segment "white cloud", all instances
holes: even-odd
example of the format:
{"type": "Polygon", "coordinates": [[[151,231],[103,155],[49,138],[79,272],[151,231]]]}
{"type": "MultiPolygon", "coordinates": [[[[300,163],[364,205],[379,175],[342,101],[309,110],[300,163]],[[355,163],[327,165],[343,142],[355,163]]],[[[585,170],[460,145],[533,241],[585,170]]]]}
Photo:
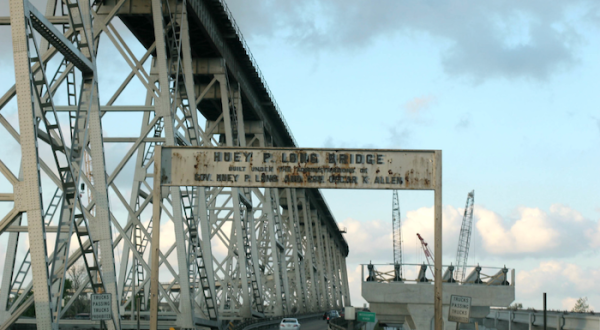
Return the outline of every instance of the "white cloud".
{"type": "MultiPolygon", "coordinates": [[[[600,277],[600,270],[585,270],[575,264],[542,259],[564,256],[571,257],[580,253],[588,253],[599,241],[600,225],[584,217],[577,211],[564,205],[556,204],[551,207],[549,212],[534,208],[522,207],[516,210],[517,218],[512,220],[505,219],[498,214],[479,205],[475,205],[474,226],[469,264],[484,263],[491,261],[502,263],[486,265],[501,267],[503,264],[502,259],[515,259],[528,260],[532,255],[542,260],[537,268],[526,271],[517,269],[517,300],[533,306],[543,291],[549,288],[561,290],[563,296],[583,296],[592,291],[599,292],[600,287],[593,280],[600,277]],[[589,231],[595,234],[586,236],[589,231]]],[[[389,221],[373,220],[363,222],[348,218],[341,222],[342,226],[347,227],[346,239],[350,246],[350,253],[347,260],[350,289],[354,303],[359,304],[363,302],[360,292],[360,264],[365,264],[371,261],[375,264],[388,264],[392,262],[392,226],[389,221]]],[[[408,212],[402,220],[403,248],[403,263],[408,264],[422,264],[425,260],[415,233],[420,233],[433,251],[433,207],[424,207],[408,212]]],[[[445,205],[443,209],[443,245],[444,264],[454,263],[458,238],[464,210],[445,205]]],[[[416,278],[417,266],[404,266],[405,278],[416,278]]]]}
{"type": "Polygon", "coordinates": [[[430,107],[436,100],[436,98],[432,96],[424,96],[420,97],[416,97],[410,100],[403,105],[404,108],[407,113],[412,116],[417,116],[430,107]]]}
{"type": "Polygon", "coordinates": [[[501,216],[494,212],[481,207],[476,207],[474,215],[477,219],[476,226],[481,237],[487,253],[504,256],[570,256],[586,250],[595,243],[598,235],[594,232],[595,221],[584,218],[579,212],[561,204],[555,204],[550,207],[550,211],[546,212],[538,208],[521,207],[517,211],[518,218],[513,221],[506,221],[501,216]]]}
{"type": "Polygon", "coordinates": [[[558,244],[557,240],[559,233],[554,229],[550,225],[546,215],[540,209],[524,209],[520,210],[521,215],[521,219],[517,220],[511,227],[507,229],[498,215],[491,211],[487,210],[478,209],[477,214],[480,219],[477,223],[477,227],[482,236],[486,250],[494,254],[527,253],[543,251],[549,249],[555,248],[558,244]]]}
{"type": "Polygon", "coordinates": [[[308,1],[267,1],[257,4],[239,0],[229,0],[228,3],[246,35],[260,38],[280,38],[313,53],[325,50],[352,50],[360,49],[382,38],[392,37],[402,33],[411,36],[422,33],[445,42],[446,46],[440,49],[441,63],[445,71],[450,75],[471,77],[478,82],[490,77],[519,78],[523,77],[544,80],[556,72],[577,64],[576,47],[580,45],[586,34],[581,26],[572,22],[590,22],[590,18],[596,10],[589,0],[567,2],[527,1],[482,2],[476,1],[412,2],[380,1],[375,6],[368,2],[352,0],[308,1]]]}
{"type": "Polygon", "coordinates": [[[379,220],[374,220],[366,222],[362,222],[349,218],[341,222],[342,226],[346,228],[347,232],[345,236],[350,245],[350,252],[352,259],[362,263],[368,263],[370,259],[374,262],[391,262],[393,257],[392,254],[392,236],[391,223],[386,222],[379,220]]]}
{"type": "Polygon", "coordinates": [[[598,222],[596,227],[594,228],[590,228],[586,231],[585,236],[589,239],[591,248],[596,248],[600,247],[600,222],[598,222]]]}
{"type": "MultiPolygon", "coordinates": [[[[471,249],[471,253],[481,257],[488,256],[519,257],[570,256],[584,252],[600,245],[600,224],[586,218],[579,212],[567,206],[556,204],[551,206],[549,213],[538,208],[521,207],[516,210],[517,219],[506,219],[494,212],[479,205],[475,205],[471,249]]],[[[350,218],[342,221],[342,225],[348,228],[347,239],[351,244],[351,255],[363,258],[362,262],[368,262],[369,258],[386,262],[392,262],[392,229],[390,221],[374,220],[362,222],[350,218]]],[[[427,242],[432,243],[434,239],[433,222],[433,207],[425,207],[407,212],[402,222],[403,249],[410,262],[419,263],[423,260],[411,260],[410,254],[420,253],[421,248],[416,236],[418,232],[427,242]]],[[[445,206],[443,210],[443,245],[445,258],[455,256],[458,238],[463,218],[464,209],[445,206]]]]}
{"type": "Polygon", "coordinates": [[[517,300],[539,300],[543,292],[549,292],[549,299],[556,300],[556,298],[561,298],[560,303],[563,309],[570,310],[573,306],[576,300],[581,297],[588,297],[591,306],[600,303],[600,283],[595,279],[600,278],[600,268],[584,268],[576,264],[560,261],[542,261],[535,269],[518,271],[516,280],[517,296],[517,300]]]}

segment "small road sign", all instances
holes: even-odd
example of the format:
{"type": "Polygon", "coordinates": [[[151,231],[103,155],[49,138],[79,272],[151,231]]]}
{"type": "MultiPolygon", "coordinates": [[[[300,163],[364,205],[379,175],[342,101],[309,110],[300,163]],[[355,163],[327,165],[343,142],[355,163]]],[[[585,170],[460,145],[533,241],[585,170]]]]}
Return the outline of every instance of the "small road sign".
{"type": "Polygon", "coordinates": [[[111,320],[112,318],[111,310],[112,310],[111,306],[112,298],[110,293],[106,293],[102,294],[91,294],[91,320],[111,320]]]}
{"type": "Polygon", "coordinates": [[[355,320],[355,308],[351,306],[346,306],[344,312],[344,318],[349,321],[351,321],[355,320]]]}
{"type": "Polygon", "coordinates": [[[452,322],[465,323],[469,323],[470,310],[471,304],[471,297],[463,296],[452,295],[450,301],[450,306],[449,311],[448,320],[452,322]]]}
{"type": "Polygon", "coordinates": [[[357,321],[360,322],[376,322],[376,314],[372,312],[358,311],[357,314],[357,321]]]}

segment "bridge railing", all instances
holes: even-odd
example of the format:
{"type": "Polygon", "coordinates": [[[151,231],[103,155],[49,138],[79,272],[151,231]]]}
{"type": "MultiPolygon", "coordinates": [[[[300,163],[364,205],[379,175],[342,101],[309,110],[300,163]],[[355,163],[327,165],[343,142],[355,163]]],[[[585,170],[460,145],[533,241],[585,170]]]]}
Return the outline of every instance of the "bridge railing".
{"type": "MultiPolygon", "coordinates": [[[[596,330],[600,329],[600,314],[591,312],[589,313],[581,313],[562,311],[547,311],[547,327],[559,330],[568,330],[591,329],[596,330]]],[[[492,309],[486,318],[488,322],[493,322],[490,326],[498,328],[498,322],[508,322],[528,325],[538,327],[543,327],[543,311],[532,309],[522,310],[500,309],[492,309]]]]}
{"type": "MultiPolygon", "coordinates": [[[[391,283],[397,282],[408,283],[434,283],[433,268],[426,264],[404,264],[396,265],[391,263],[389,264],[362,264],[361,269],[362,282],[368,282],[391,283]]],[[[464,285],[472,284],[493,285],[515,285],[515,270],[504,267],[492,267],[476,265],[474,266],[467,266],[465,279],[462,282],[455,278],[455,268],[451,265],[442,265],[443,282],[454,283],[464,285]]]]}
{"type": "Polygon", "coordinates": [[[246,52],[248,57],[254,68],[272,102],[274,107],[282,121],[290,136],[293,141],[295,146],[299,146],[297,142],[293,135],[291,130],[285,119],[279,106],[276,101],[274,96],[266,82],[266,80],[263,75],[258,66],[257,62],[253,56],[248,45],[243,36],[243,35],[227,5],[225,0],[218,0],[221,4],[226,12],[229,19],[233,28],[236,32],[243,47],[246,52]]]}

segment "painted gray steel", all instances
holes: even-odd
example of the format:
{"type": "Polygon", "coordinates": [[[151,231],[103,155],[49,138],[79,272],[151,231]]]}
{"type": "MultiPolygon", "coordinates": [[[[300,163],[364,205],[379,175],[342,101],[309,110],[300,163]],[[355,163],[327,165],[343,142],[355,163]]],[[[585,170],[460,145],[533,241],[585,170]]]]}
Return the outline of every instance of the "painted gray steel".
{"type": "Polygon", "coordinates": [[[163,203],[159,203],[152,179],[155,150],[162,146],[226,147],[293,147],[297,144],[224,2],[213,0],[166,1],[162,0],[105,0],[90,8],[87,1],[48,1],[44,14],[31,7],[28,0],[10,0],[10,19],[16,84],[0,96],[0,112],[16,99],[19,127],[0,113],[0,128],[21,145],[20,171],[12,155],[0,154],[0,173],[9,183],[0,200],[15,204],[0,220],[0,234],[8,235],[7,266],[3,270],[0,294],[0,330],[8,328],[35,303],[37,329],[58,329],[80,294],[95,293],[110,294],[111,320],[103,321],[108,329],[121,329],[121,319],[135,320],[138,297],[142,316],[148,316],[151,303],[160,303],[160,318],[170,318],[179,328],[218,327],[228,321],[261,316],[269,317],[321,311],[350,305],[345,259],[349,249],[321,193],[317,189],[243,188],[225,186],[166,188],[163,203]],[[105,91],[98,75],[107,61],[97,47],[107,47],[131,68],[103,105],[99,93],[105,91]],[[111,21],[118,17],[145,48],[139,55],[111,21]],[[120,105],[134,82],[144,89],[144,100],[130,106],[120,105]],[[82,266],[85,272],[78,289],[64,290],[69,271],[82,266]],[[151,274],[169,279],[151,289],[151,274]],[[23,245],[23,233],[27,233],[29,244],[27,253],[16,253],[23,245]],[[139,114],[140,122],[123,125],[131,113],[139,114]],[[164,221],[149,218],[150,209],[156,208],[164,221]],[[104,154],[117,143],[123,153],[104,154]],[[103,137],[105,131],[114,132],[119,127],[117,136],[103,137]],[[151,248],[162,235],[162,245],[151,248]],[[54,59],[60,66],[45,66],[54,59]],[[204,32],[191,37],[190,30],[204,32]],[[108,156],[113,166],[106,166],[108,156]]]}

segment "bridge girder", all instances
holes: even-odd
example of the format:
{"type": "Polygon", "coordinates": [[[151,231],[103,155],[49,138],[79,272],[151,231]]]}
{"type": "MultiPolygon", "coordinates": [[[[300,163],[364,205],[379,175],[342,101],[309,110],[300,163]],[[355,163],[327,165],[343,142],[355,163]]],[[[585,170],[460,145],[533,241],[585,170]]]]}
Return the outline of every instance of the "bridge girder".
{"type": "MultiPolygon", "coordinates": [[[[151,225],[153,154],[156,145],[237,146],[295,146],[294,138],[223,1],[215,0],[160,1],[106,0],[90,8],[85,1],[49,1],[43,17],[27,0],[10,0],[10,19],[0,18],[2,24],[10,23],[16,84],[0,97],[0,135],[9,138],[22,155],[0,153],[0,234],[9,238],[0,291],[0,329],[6,329],[35,303],[37,329],[57,329],[62,319],[76,308],[80,297],[90,292],[112,293],[112,320],[105,322],[108,329],[121,327],[121,319],[135,319],[137,305],[147,310],[151,252],[147,247],[155,229],[151,225]],[[131,71],[121,73],[121,85],[103,84],[102,76],[115,58],[126,63],[131,71]],[[64,289],[69,272],[80,266],[86,274],[76,288],[64,289]],[[124,22],[125,31],[116,21],[124,22]]],[[[178,326],[188,328],[199,326],[218,327],[221,321],[326,310],[350,304],[345,260],[349,249],[320,193],[316,190],[211,188],[171,188],[160,206],[163,214],[160,231],[165,233],[159,256],[160,308],[165,317],[174,317],[178,326]]]]}

